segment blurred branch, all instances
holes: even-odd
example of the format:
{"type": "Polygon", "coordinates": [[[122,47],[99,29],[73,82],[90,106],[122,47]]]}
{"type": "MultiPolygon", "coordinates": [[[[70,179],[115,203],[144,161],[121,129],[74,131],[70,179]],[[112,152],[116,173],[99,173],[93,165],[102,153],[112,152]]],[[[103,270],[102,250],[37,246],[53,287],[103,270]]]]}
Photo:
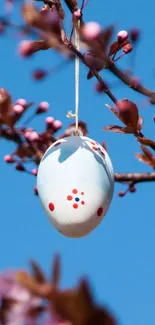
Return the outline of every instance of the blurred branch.
{"type": "Polygon", "coordinates": [[[115,182],[131,182],[135,184],[136,183],[146,182],[150,182],[155,181],[155,172],[151,172],[153,173],[115,173],[115,182]]]}

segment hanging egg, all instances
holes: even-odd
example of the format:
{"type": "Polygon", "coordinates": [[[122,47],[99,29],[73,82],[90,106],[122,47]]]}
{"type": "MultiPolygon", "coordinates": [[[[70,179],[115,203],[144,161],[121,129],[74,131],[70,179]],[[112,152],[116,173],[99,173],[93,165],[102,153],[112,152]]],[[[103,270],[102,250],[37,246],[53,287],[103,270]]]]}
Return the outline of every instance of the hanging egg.
{"type": "Polygon", "coordinates": [[[114,188],[114,173],[111,161],[107,153],[101,145],[95,141],[85,136],[70,136],[57,141],[50,146],[44,155],[39,166],[37,180],[38,193],[45,212],[53,225],[59,232],[68,237],[77,238],[87,235],[97,227],[106,213],[112,200],[114,188]]]}

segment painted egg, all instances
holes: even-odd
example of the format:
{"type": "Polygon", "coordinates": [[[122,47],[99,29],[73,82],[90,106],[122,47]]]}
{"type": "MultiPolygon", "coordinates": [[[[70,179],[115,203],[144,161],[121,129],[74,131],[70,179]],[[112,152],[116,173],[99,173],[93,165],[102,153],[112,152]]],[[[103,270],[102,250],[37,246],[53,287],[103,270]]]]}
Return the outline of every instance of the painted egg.
{"type": "Polygon", "coordinates": [[[97,227],[106,213],[112,200],[114,188],[114,173],[111,161],[107,153],[101,145],[95,141],[85,136],[70,136],[57,141],[50,146],[44,155],[39,166],[37,178],[37,184],[39,196],[44,209],[52,224],[59,232],[68,237],[77,238],[87,235],[97,227]]]}

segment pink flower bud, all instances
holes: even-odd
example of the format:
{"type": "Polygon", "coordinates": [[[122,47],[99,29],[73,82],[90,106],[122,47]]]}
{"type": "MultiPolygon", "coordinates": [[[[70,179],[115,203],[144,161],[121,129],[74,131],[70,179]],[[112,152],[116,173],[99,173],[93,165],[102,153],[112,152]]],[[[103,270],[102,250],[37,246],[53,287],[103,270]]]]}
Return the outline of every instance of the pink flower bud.
{"type": "Polygon", "coordinates": [[[18,104],[17,104],[13,106],[13,110],[15,114],[22,114],[24,110],[24,107],[18,104]]]}
{"type": "Polygon", "coordinates": [[[130,44],[128,44],[124,46],[123,51],[126,55],[127,54],[131,52],[132,50],[132,45],[130,44]]]}
{"type": "Polygon", "coordinates": [[[121,191],[117,194],[121,197],[123,197],[125,194],[125,192],[123,191],[121,191]]]}
{"type": "Polygon", "coordinates": [[[22,164],[18,163],[19,164],[16,164],[15,168],[17,169],[15,170],[21,171],[25,171],[25,168],[22,164]]]}
{"type": "Polygon", "coordinates": [[[100,71],[104,66],[104,62],[102,58],[94,56],[94,54],[92,50],[87,51],[84,55],[85,61],[85,62],[89,67],[94,69],[98,71],[100,71]]]}
{"type": "Polygon", "coordinates": [[[140,30],[136,28],[132,28],[130,31],[130,37],[132,42],[135,42],[139,40],[140,36],[140,30]]]}
{"type": "Polygon", "coordinates": [[[57,130],[61,128],[62,126],[62,122],[58,120],[54,120],[56,121],[53,121],[53,126],[55,130],[57,130]]]}
{"type": "Polygon", "coordinates": [[[118,43],[119,42],[121,43],[128,39],[128,32],[124,30],[123,30],[121,31],[117,34],[118,43]]]}
{"type": "Polygon", "coordinates": [[[5,155],[4,157],[4,161],[8,163],[14,163],[15,161],[15,159],[10,155],[5,155]]]}
{"type": "Polygon", "coordinates": [[[28,56],[32,55],[33,51],[32,50],[32,46],[33,42],[28,40],[23,40],[25,41],[22,41],[19,45],[18,51],[20,55],[24,57],[28,57],[28,56]]]}
{"type": "Polygon", "coordinates": [[[98,23],[94,22],[89,22],[87,23],[83,26],[81,31],[83,36],[86,40],[91,40],[89,41],[97,39],[99,35],[100,35],[102,31],[101,27],[98,23]]]}
{"type": "Polygon", "coordinates": [[[104,92],[106,88],[106,85],[104,83],[98,82],[97,82],[95,86],[95,90],[99,93],[104,92]]]}
{"type": "Polygon", "coordinates": [[[52,126],[53,124],[54,118],[49,116],[50,117],[47,117],[45,121],[46,121],[47,126],[52,126]]]}
{"type": "Polygon", "coordinates": [[[25,107],[27,103],[25,99],[21,98],[19,99],[17,99],[16,103],[17,105],[21,105],[21,106],[25,107]]]}
{"type": "Polygon", "coordinates": [[[37,177],[38,171],[37,169],[33,169],[32,172],[32,173],[35,177],[36,175],[37,177]]]}
{"type": "Polygon", "coordinates": [[[38,108],[36,112],[36,114],[40,114],[46,112],[49,108],[49,103],[45,101],[41,102],[40,101],[38,108]]]}
{"type": "Polygon", "coordinates": [[[38,195],[38,190],[36,185],[34,188],[34,191],[35,195],[39,196],[38,195]]]}
{"type": "Polygon", "coordinates": [[[26,139],[27,140],[31,142],[36,141],[37,141],[41,138],[39,138],[39,134],[35,131],[29,131],[27,130],[24,135],[26,139]]]}
{"type": "Polygon", "coordinates": [[[39,70],[35,70],[33,73],[33,79],[38,80],[42,80],[46,75],[47,77],[47,71],[46,71],[42,69],[37,69],[39,70]]]}
{"type": "Polygon", "coordinates": [[[80,8],[74,12],[72,17],[73,21],[78,21],[81,17],[81,9],[80,8]]]}

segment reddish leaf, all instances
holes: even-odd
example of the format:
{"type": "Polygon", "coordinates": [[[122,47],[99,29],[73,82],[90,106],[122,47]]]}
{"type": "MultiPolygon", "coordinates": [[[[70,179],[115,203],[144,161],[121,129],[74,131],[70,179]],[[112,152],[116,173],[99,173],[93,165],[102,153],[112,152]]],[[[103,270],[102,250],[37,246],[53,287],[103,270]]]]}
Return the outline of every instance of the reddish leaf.
{"type": "Polygon", "coordinates": [[[141,148],[144,154],[147,158],[151,160],[153,156],[151,151],[145,147],[146,146],[141,145],[141,148]]]}
{"type": "Polygon", "coordinates": [[[91,70],[90,70],[87,75],[87,80],[90,80],[94,75],[91,70]]]}
{"type": "Polygon", "coordinates": [[[121,133],[124,134],[128,132],[124,131],[124,128],[120,126],[114,125],[110,125],[105,127],[104,126],[103,130],[110,131],[118,133],[121,133]]]}
{"type": "Polygon", "coordinates": [[[118,101],[116,104],[118,109],[119,115],[123,121],[126,126],[131,125],[132,125],[134,131],[137,131],[137,127],[139,119],[138,109],[135,103],[131,101],[127,100],[129,99],[123,99],[125,100],[118,101]]]}
{"type": "Polygon", "coordinates": [[[30,263],[32,271],[32,273],[35,279],[38,283],[42,284],[46,282],[46,278],[39,265],[33,260],[31,260],[30,263]]]}
{"type": "Polygon", "coordinates": [[[21,158],[21,159],[26,157],[30,158],[33,157],[34,153],[34,151],[30,148],[29,144],[25,143],[23,143],[19,145],[14,153],[14,155],[15,155],[21,158]]]}
{"type": "Polygon", "coordinates": [[[59,256],[56,256],[53,263],[52,278],[52,282],[54,286],[58,286],[60,278],[60,260],[59,256]]]}
{"type": "Polygon", "coordinates": [[[102,51],[105,52],[109,43],[111,39],[113,34],[114,28],[113,26],[110,26],[108,27],[102,31],[101,36],[100,34],[99,42],[101,46],[102,51]]]}
{"type": "Polygon", "coordinates": [[[145,147],[146,146],[141,145],[141,148],[143,152],[143,154],[136,153],[135,156],[136,154],[136,156],[140,161],[145,163],[155,169],[155,156],[153,156],[152,152],[145,147]]]}
{"type": "Polygon", "coordinates": [[[3,88],[0,88],[0,122],[10,126],[12,126],[13,122],[12,115],[12,102],[10,94],[3,88]]]}
{"type": "Polygon", "coordinates": [[[119,41],[116,41],[113,43],[112,44],[110,47],[110,49],[108,55],[109,57],[115,54],[125,46],[125,45],[130,44],[129,40],[125,40],[124,42],[120,43],[117,42],[119,41]]]}
{"type": "Polygon", "coordinates": [[[155,150],[155,142],[154,141],[147,138],[141,137],[137,137],[138,142],[139,142],[144,145],[149,146],[153,149],[155,150]]]}

